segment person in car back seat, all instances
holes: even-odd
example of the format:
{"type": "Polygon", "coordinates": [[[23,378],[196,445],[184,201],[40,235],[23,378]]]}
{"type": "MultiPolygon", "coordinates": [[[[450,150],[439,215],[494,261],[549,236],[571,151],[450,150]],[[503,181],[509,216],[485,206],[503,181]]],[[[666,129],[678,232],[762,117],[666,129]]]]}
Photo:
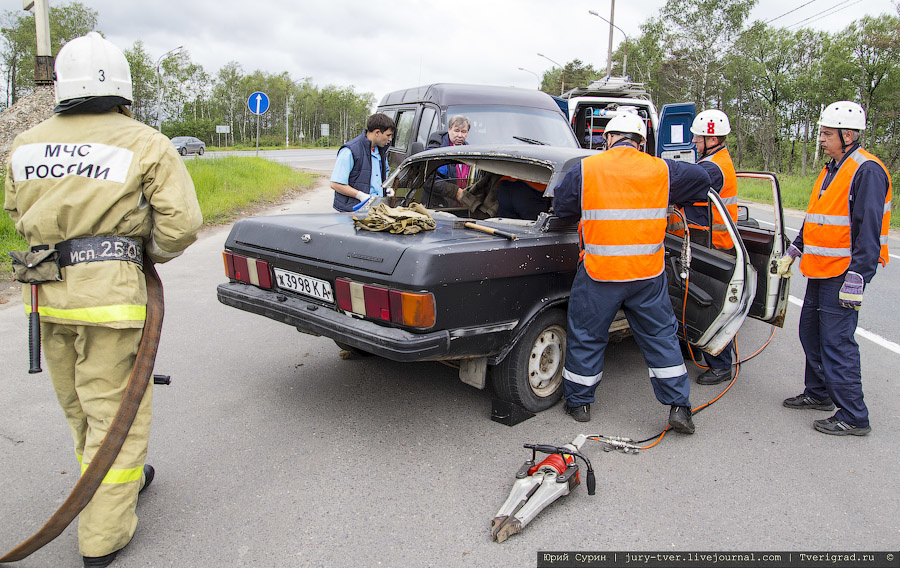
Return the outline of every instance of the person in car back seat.
{"type": "MultiPolygon", "coordinates": [[[[469,169],[468,165],[460,163],[442,166],[437,171],[433,189],[429,192],[427,203],[428,207],[459,207],[463,191],[468,186],[469,169]]],[[[462,115],[453,115],[448,122],[448,130],[435,132],[429,137],[427,148],[432,148],[467,145],[466,139],[470,128],[470,122],[468,118],[462,115]]]]}
{"type": "Polygon", "coordinates": [[[590,421],[590,406],[603,373],[604,354],[609,338],[609,327],[619,309],[623,309],[649,369],[652,386],[659,402],[670,406],[669,425],[679,433],[694,433],[690,400],[690,383],[677,338],[678,325],[667,289],[667,281],[664,269],[667,207],[671,203],[688,203],[705,198],[710,186],[709,176],[701,166],[656,158],[637,149],[646,139],[646,124],[638,115],[623,113],[611,119],[606,129],[609,150],[588,157],[567,172],[554,193],[553,208],[559,217],[580,218],[579,228],[581,255],[569,299],[566,350],[563,380],[566,413],[579,422],[590,421]]]}
{"type": "Polygon", "coordinates": [[[540,213],[548,211],[551,204],[551,200],[542,196],[547,185],[513,178],[504,175],[500,180],[497,191],[497,198],[499,205],[497,213],[498,217],[536,220],[540,213]]]}
{"type": "Polygon", "coordinates": [[[384,196],[382,185],[389,171],[387,160],[387,149],[393,137],[395,126],[393,119],[384,114],[376,113],[367,118],[366,131],[359,136],[345,143],[339,150],[331,178],[331,187],[335,192],[333,206],[335,210],[343,212],[353,211],[359,208],[374,196],[384,196]]]}
{"type": "MultiPolygon", "coordinates": [[[[720,110],[710,109],[699,113],[692,122],[691,131],[699,155],[698,164],[706,170],[710,177],[712,185],[722,199],[732,220],[737,223],[737,179],[735,169],[729,153],[725,145],[726,136],[730,133],[730,123],[726,114],[720,110]]],[[[712,385],[732,379],[733,353],[735,349],[735,343],[733,339],[719,355],[703,355],[710,368],[697,377],[697,384],[712,385]]],[[[734,245],[717,210],[713,208],[712,242],[715,247],[721,249],[733,249],[734,245]]],[[[707,200],[683,207],[689,221],[708,227],[707,200]]]]}

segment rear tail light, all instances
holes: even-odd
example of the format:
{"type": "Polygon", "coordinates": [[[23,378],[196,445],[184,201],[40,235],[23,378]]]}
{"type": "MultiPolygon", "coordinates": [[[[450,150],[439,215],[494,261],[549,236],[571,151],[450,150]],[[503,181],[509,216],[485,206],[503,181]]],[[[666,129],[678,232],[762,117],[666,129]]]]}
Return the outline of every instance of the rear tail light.
{"type": "Polygon", "coordinates": [[[256,286],[266,289],[271,289],[272,287],[270,268],[268,263],[262,260],[250,258],[224,251],[223,254],[226,274],[228,278],[256,286]]]}
{"type": "Polygon", "coordinates": [[[343,310],[376,319],[410,327],[428,328],[435,324],[435,307],[434,298],[431,293],[418,293],[402,291],[379,286],[358,283],[343,278],[335,279],[335,295],[338,307],[343,310]]]}

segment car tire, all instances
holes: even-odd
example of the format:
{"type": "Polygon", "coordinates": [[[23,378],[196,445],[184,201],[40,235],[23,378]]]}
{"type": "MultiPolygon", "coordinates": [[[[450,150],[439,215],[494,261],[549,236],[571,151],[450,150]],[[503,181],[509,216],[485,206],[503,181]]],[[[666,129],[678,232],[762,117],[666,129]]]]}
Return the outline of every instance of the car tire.
{"type": "Polygon", "coordinates": [[[343,343],[334,340],[334,342],[341,350],[345,350],[358,357],[364,357],[372,355],[367,352],[343,343]]]}
{"type": "Polygon", "coordinates": [[[205,148],[201,146],[198,150],[198,155],[201,156],[204,154],[205,150],[205,148]]]}
{"type": "Polygon", "coordinates": [[[562,376],[566,346],[566,313],[560,309],[551,309],[541,314],[531,323],[504,360],[491,369],[494,392],[499,398],[516,404],[532,412],[539,412],[553,406],[562,396],[562,376]]]}
{"type": "Polygon", "coordinates": [[[179,151],[180,155],[182,156],[186,156],[187,152],[187,151],[186,147],[182,147],[179,151]]]}

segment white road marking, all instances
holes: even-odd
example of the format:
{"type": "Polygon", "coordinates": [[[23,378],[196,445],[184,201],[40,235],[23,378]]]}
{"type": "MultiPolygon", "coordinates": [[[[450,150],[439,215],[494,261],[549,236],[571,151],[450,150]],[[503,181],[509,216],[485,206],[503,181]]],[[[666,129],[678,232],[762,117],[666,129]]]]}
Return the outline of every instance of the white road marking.
{"type": "MultiPolygon", "coordinates": [[[[900,345],[869,331],[857,326],[855,334],[889,350],[899,355],[900,355],[900,345]]],[[[789,296],[789,301],[798,306],[803,306],[803,301],[793,296],[789,296]]]]}

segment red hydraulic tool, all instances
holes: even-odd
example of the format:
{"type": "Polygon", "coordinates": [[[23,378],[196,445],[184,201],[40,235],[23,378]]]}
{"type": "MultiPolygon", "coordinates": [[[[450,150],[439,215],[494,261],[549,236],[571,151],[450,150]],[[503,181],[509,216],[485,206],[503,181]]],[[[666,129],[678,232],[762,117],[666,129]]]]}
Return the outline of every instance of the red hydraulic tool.
{"type": "Polygon", "coordinates": [[[541,511],[557,499],[570,493],[573,488],[579,484],[578,466],[575,462],[575,458],[583,459],[587,468],[587,487],[589,496],[595,494],[595,476],[589,460],[579,451],[587,438],[584,434],[578,436],[570,443],[560,447],[551,445],[535,444],[524,444],[524,447],[532,450],[532,458],[524,463],[516,475],[517,479],[507,499],[491,522],[492,539],[502,543],[510,536],[518,533],[541,511]],[[535,466],[536,452],[550,455],[535,466]]]}

